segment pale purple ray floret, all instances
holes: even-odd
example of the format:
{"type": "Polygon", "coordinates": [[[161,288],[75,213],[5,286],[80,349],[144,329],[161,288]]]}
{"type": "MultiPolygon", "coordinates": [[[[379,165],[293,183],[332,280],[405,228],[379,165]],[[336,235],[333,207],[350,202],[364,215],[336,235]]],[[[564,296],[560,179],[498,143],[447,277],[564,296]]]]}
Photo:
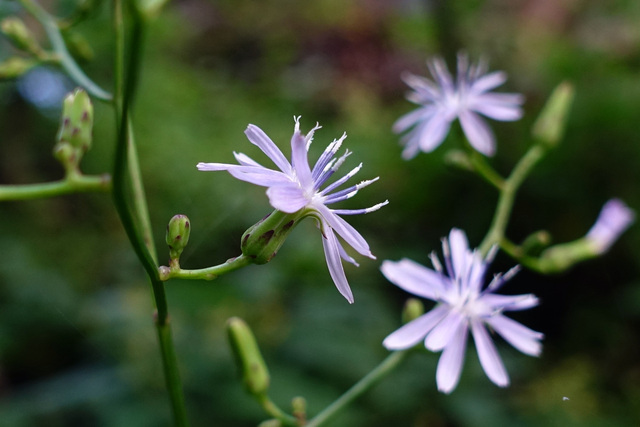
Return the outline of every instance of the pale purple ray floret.
{"type": "Polygon", "coordinates": [[[635,220],[635,212],[631,209],[620,199],[610,199],[603,207],[595,223],[586,235],[586,239],[591,243],[596,253],[601,254],[606,252],[620,236],[635,220]]]}
{"type": "Polygon", "coordinates": [[[269,137],[257,126],[250,124],[245,133],[250,142],[260,148],[275,164],[279,170],[270,169],[261,165],[246,155],[234,152],[238,165],[215,163],[198,163],[197,168],[202,171],[227,171],[235,178],[268,188],[267,195],[271,204],[275,209],[291,214],[304,210],[308,211],[308,215],[316,218],[323,237],[323,247],[330,274],[338,290],[352,304],[354,300],[341,261],[343,259],[357,266],[357,262],[347,253],[335,233],[360,254],[375,259],[365,239],[339,215],[349,215],[364,214],[377,210],[388,203],[388,200],[365,209],[332,209],[327,206],[351,198],[362,188],[378,180],[378,178],[367,180],[343,189],[337,190],[342,186],[362,168],[362,163],[340,178],[321,188],[340,167],[351,153],[347,149],[341,157],[335,157],[346,137],[346,133],[329,144],[312,169],[309,167],[308,153],[315,131],[321,127],[317,124],[306,136],[301,133],[297,116],[291,143],[292,154],[290,163],[281,151],[269,137]]]}
{"type": "Polygon", "coordinates": [[[437,366],[436,379],[438,389],[446,394],[452,392],[460,380],[469,329],[473,337],[480,362],[487,376],[498,386],[505,387],[509,385],[509,377],[487,329],[495,331],[514,347],[523,353],[534,356],[540,355],[543,334],[530,329],[502,314],[507,311],[530,309],[538,304],[538,299],[532,294],[510,296],[493,293],[516,273],[519,268],[515,267],[506,273],[497,275],[483,291],[484,275],[495,254],[494,248],[484,260],[476,250],[470,251],[465,233],[458,229],[452,229],[448,239],[443,239],[444,270],[434,252],[431,257],[434,270],[407,259],[396,262],[385,260],[380,268],[388,280],[402,289],[415,295],[435,301],[437,305],[430,311],[406,324],[385,338],[382,345],[391,350],[399,350],[411,348],[423,340],[426,348],[434,352],[443,351],[437,366]]]}
{"type": "Polygon", "coordinates": [[[392,127],[395,133],[403,133],[411,129],[403,138],[405,146],[403,153],[404,159],[410,159],[416,156],[419,151],[431,152],[441,144],[450,130],[451,124],[457,117],[471,146],[479,152],[487,156],[492,156],[495,152],[495,136],[481,115],[500,121],[515,121],[522,117],[521,106],[524,100],[522,95],[514,93],[492,93],[491,90],[503,84],[507,78],[505,73],[498,71],[487,74],[487,62],[481,61],[475,65],[469,65],[467,55],[459,54],[457,65],[457,76],[455,82],[442,58],[435,58],[426,62],[435,81],[408,73],[402,79],[414,90],[407,95],[407,99],[421,107],[399,118],[392,127]]]}

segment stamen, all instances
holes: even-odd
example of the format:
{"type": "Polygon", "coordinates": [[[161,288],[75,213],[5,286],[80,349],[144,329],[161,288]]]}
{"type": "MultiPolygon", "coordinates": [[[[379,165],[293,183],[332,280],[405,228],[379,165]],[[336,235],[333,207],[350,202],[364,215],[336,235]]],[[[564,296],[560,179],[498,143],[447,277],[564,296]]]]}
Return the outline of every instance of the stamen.
{"type": "MultiPolygon", "coordinates": [[[[362,162],[358,166],[353,169],[343,177],[337,180],[325,188],[320,194],[325,195],[337,188],[344,183],[358,172],[362,167],[362,162]]],[[[337,167],[332,167],[333,170],[326,178],[323,176],[324,179],[322,181],[318,180],[316,187],[317,188],[329,178],[334,171],[341,165],[337,165],[337,167]]]]}
{"type": "Polygon", "coordinates": [[[333,212],[340,215],[352,215],[365,214],[376,211],[382,207],[388,204],[390,202],[387,200],[377,204],[368,208],[360,209],[332,209],[332,213],[333,212]]]}
{"type": "MultiPolygon", "coordinates": [[[[361,188],[365,187],[378,180],[380,178],[376,177],[375,179],[363,181],[353,186],[330,195],[326,197],[325,204],[334,203],[340,201],[345,200],[354,196],[361,188]]],[[[324,192],[319,194],[323,195],[324,192]]]]}

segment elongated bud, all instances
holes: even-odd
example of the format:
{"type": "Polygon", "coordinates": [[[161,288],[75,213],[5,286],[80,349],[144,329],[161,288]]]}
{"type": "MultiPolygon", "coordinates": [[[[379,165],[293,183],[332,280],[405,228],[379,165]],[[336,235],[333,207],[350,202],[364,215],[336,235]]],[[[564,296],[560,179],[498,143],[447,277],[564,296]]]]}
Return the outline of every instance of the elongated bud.
{"type": "Polygon", "coordinates": [[[36,55],[42,54],[42,49],[36,40],[33,34],[26,26],[22,20],[16,17],[7,17],[0,24],[0,29],[5,36],[9,39],[16,48],[30,53],[36,55]]]}
{"type": "Polygon", "coordinates": [[[68,143],[79,151],[80,156],[89,149],[92,141],[93,117],[93,107],[89,95],[82,89],[78,88],[64,99],[63,105],[62,122],[58,134],[58,141],[68,143]]]}
{"type": "Polygon", "coordinates": [[[243,234],[241,242],[241,248],[243,255],[251,259],[254,264],[263,264],[269,262],[276,254],[297,222],[304,216],[303,212],[289,214],[276,210],[251,227],[243,234]]]}
{"type": "Polygon", "coordinates": [[[564,271],[579,262],[599,256],[605,253],[628,227],[635,221],[635,213],[625,203],[618,199],[612,199],[604,205],[594,225],[584,237],[569,243],[555,245],[542,252],[539,261],[540,271],[550,273],[564,271]]]}
{"type": "Polygon", "coordinates": [[[417,319],[419,317],[424,314],[424,307],[423,303],[419,300],[414,298],[409,298],[406,302],[402,312],[402,319],[403,323],[408,323],[413,320],[417,319]]]}
{"type": "Polygon", "coordinates": [[[574,97],[574,89],[572,85],[567,82],[563,82],[555,88],[553,92],[533,126],[532,132],[534,137],[540,142],[549,147],[553,147],[557,145],[562,137],[565,129],[568,118],[568,113],[574,97]]]}
{"type": "Polygon", "coordinates": [[[266,365],[263,359],[254,336],[247,324],[241,318],[233,317],[227,321],[227,332],[229,341],[238,367],[241,373],[244,384],[248,392],[257,397],[264,396],[269,388],[270,376],[266,365]]]}
{"type": "Polygon", "coordinates": [[[0,79],[13,79],[19,77],[25,73],[32,68],[38,65],[39,61],[33,59],[29,59],[18,57],[12,57],[0,62],[0,79]]]}
{"type": "Polygon", "coordinates": [[[190,223],[189,218],[185,215],[180,214],[172,217],[167,226],[166,237],[166,242],[170,251],[170,260],[178,260],[181,254],[188,243],[190,235],[190,223]]]}
{"type": "Polygon", "coordinates": [[[306,420],[307,405],[306,398],[299,396],[292,398],[292,411],[293,415],[297,420],[301,421],[300,425],[304,425],[304,421],[306,420]]]}

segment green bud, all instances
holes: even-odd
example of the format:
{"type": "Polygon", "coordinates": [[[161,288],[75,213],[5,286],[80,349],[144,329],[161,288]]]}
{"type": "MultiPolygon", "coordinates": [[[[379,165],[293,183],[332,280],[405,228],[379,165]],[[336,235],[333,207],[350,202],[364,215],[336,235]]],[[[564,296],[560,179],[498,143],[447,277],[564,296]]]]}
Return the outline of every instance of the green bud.
{"type": "Polygon", "coordinates": [[[156,18],[158,16],[162,9],[169,0],[135,0],[134,4],[139,13],[145,18],[150,19],[156,18]]]}
{"type": "Polygon", "coordinates": [[[178,259],[188,243],[190,235],[190,223],[189,218],[185,215],[180,214],[172,217],[167,226],[166,235],[166,242],[170,250],[170,260],[178,259]]]}
{"type": "Polygon", "coordinates": [[[87,40],[79,33],[74,31],[67,30],[64,34],[64,39],[67,47],[73,56],[82,60],[87,61],[91,61],[95,55],[93,50],[91,46],[87,40]]]}
{"type": "MultiPolygon", "coordinates": [[[[294,417],[299,420],[304,422],[306,418],[307,406],[306,398],[299,396],[292,398],[292,412],[294,417]]],[[[301,425],[305,425],[302,422],[301,425]]]]}
{"type": "Polygon", "coordinates": [[[82,156],[90,147],[92,140],[93,118],[93,107],[89,95],[82,89],[78,88],[72,93],[68,94],[63,103],[62,122],[57,136],[59,141],[68,143],[78,150],[78,161],[82,156]]]}
{"type": "Polygon", "coordinates": [[[264,396],[269,388],[270,376],[266,365],[263,359],[254,336],[247,324],[241,318],[233,317],[227,321],[227,332],[229,341],[238,367],[241,373],[244,384],[248,392],[257,397],[264,396]]]}
{"type": "Polygon", "coordinates": [[[36,55],[42,54],[42,49],[36,40],[33,34],[26,26],[22,20],[16,17],[8,17],[0,22],[0,29],[5,36],[9,39],[16,48],[30,53],[36,55]]]}
{"type": "Polygon", "coordinates": [[[402,312],[402,319],[403,323],[408,323],[413,320],[417,319],[419,317],[424,314],[424,307],[423,303],[419,300],[414,298],[409,298],[406,302],[402,312]]]}
{"type": "Polygon", "coordinates": [[[11,57],[0,63],[0,79],[10,79],[19,77],[25,73],[32,68],[38,65],[39,61],[31,59],[27,59],[19,57],[11,57]]]}
{"type": "Polygon", "coordinates": [[[555,147],[562,137],[568,117],[568,113],[574,97],[574,89],[572,85],[567,82],[563,82],[555,88],[536,121],[533,126],[532,133],[535,139],[549,147],[555,147]]]}
{"type": "Polygon", "coordinates": [[[304,217],[306,213],[304,210],[292,214],[288,214],[278,210],[276,210],[248,229],[243,235],[241,241],[241,246],[242,254],[250,259],[256,264],[264,264],[270,261],[275,255],[286,239],[288,235],[300,219],[304,217]]]}
{"type": "Polygon", "coordinates": [[[551,242],[551,236],[546,230],[542,230],[531,234],[527,237],[521,245],[522,250],[524,254],[530,255],[534,255],[539,254],[541,250],[548,246],[551,242]]]}

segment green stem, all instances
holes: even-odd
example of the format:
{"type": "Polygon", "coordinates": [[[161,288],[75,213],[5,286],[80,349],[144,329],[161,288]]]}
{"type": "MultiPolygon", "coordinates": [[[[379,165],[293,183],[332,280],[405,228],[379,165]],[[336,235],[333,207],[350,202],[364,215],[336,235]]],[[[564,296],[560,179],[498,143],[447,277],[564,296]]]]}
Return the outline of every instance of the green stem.
{"type": "Polygon", "coordinates": [[[282,411],[267,395],[263,395],[258,398],[260,404],[266,413],[273,417],[277,419],[285,426],[296,427],[301,425],[296,418],[282,411]]]}
{"type": "Polygon", "coordinates": [[[539,162],[547,151],[545,147],[537,143],[531,147],[514,168],[511,174],[502,186],[500,193],[496,210],[491,226],[485,237],[479,247],[480,253],[486,255],[492,246],[501,244],[505,234],[505,232],[512,209],[516,193],[524,180],[531,171],[534,166],[539,162]]]}
{"type": "Polygon", "coordinates": [[[160,280],[150,237],[148,215],[135,147],[131,132],[130,109],[136,87],[142,55],[142,44],[144,33],[142,18],[134,12],[126,79],[122,57],[124,53],[124,26],[121,0],[114,0],[114,21],[116,36],[115,89],[116,120],[118,133],[115,156],[113,178],[114,192],[114,202],[124,228],[131,243],[150,280],[156,311],[156,325],[162,358],[164,374],[176,427],[185,427],[189,425],[175,351],[172,339],[168,315],[168,309],[164,285],[160,280]],[[133,197],[135,213],[131,211],[129,204],[129,196],[133,197]],[[143,227],[143,232],[138,227],[143,227]]]}
{"type": "Polygon", "coordinates": [[[326,423],[357,398],[367,391],[399,365],[406,357],[410,350],[406,350],[392,353],[373,370],[352,387],[337,400],[306,424],[305,427],[317,427],[326,423]]]}
{"type": "Polygon", "coordinates": [[[84,88],[93,96],[104,101],[111,101],[113,96],[101,88],[88,77],[84,73],[77,64],[70,54],[67,49],[55,18],[45,11],[39,4],[32,0],[19,0],[23,7],[37,19],[43,27],[59,60],[62,67],[75,82],[84,88]]]}
{"type": "Polygon", "coordinates": [[[483,156],[474,150],[472,149],[469,157],[474,170],[484,179],[489,183],[499,190],[503,188],[505,184],[504,178],[499,174],[488,164],[483,156]]]}
{"type": "Polygon", "coordinates": [[[26,200],[51,197],[74,193],[87,192],[109,192],[111,188],[111,177],[107,174],[98,176],[70,175],[61,180],[52,182],[32,184],[14,185],[0,185],[0,201],[19,200],[26,200]]]}
{"type": "Polygon", "coordinates": [[[174,278],[198,280],[213,280],[220,276],[230,272],[247,266],[252,263],[251,259],[242,255],[231,259],[230,259],[224,263],[216,266],[201,269],[189,270],[182,269],[173,263],[171,267],[163,266],[159,268],[159,273],[160,280],[165,281],[174,278]]]}

